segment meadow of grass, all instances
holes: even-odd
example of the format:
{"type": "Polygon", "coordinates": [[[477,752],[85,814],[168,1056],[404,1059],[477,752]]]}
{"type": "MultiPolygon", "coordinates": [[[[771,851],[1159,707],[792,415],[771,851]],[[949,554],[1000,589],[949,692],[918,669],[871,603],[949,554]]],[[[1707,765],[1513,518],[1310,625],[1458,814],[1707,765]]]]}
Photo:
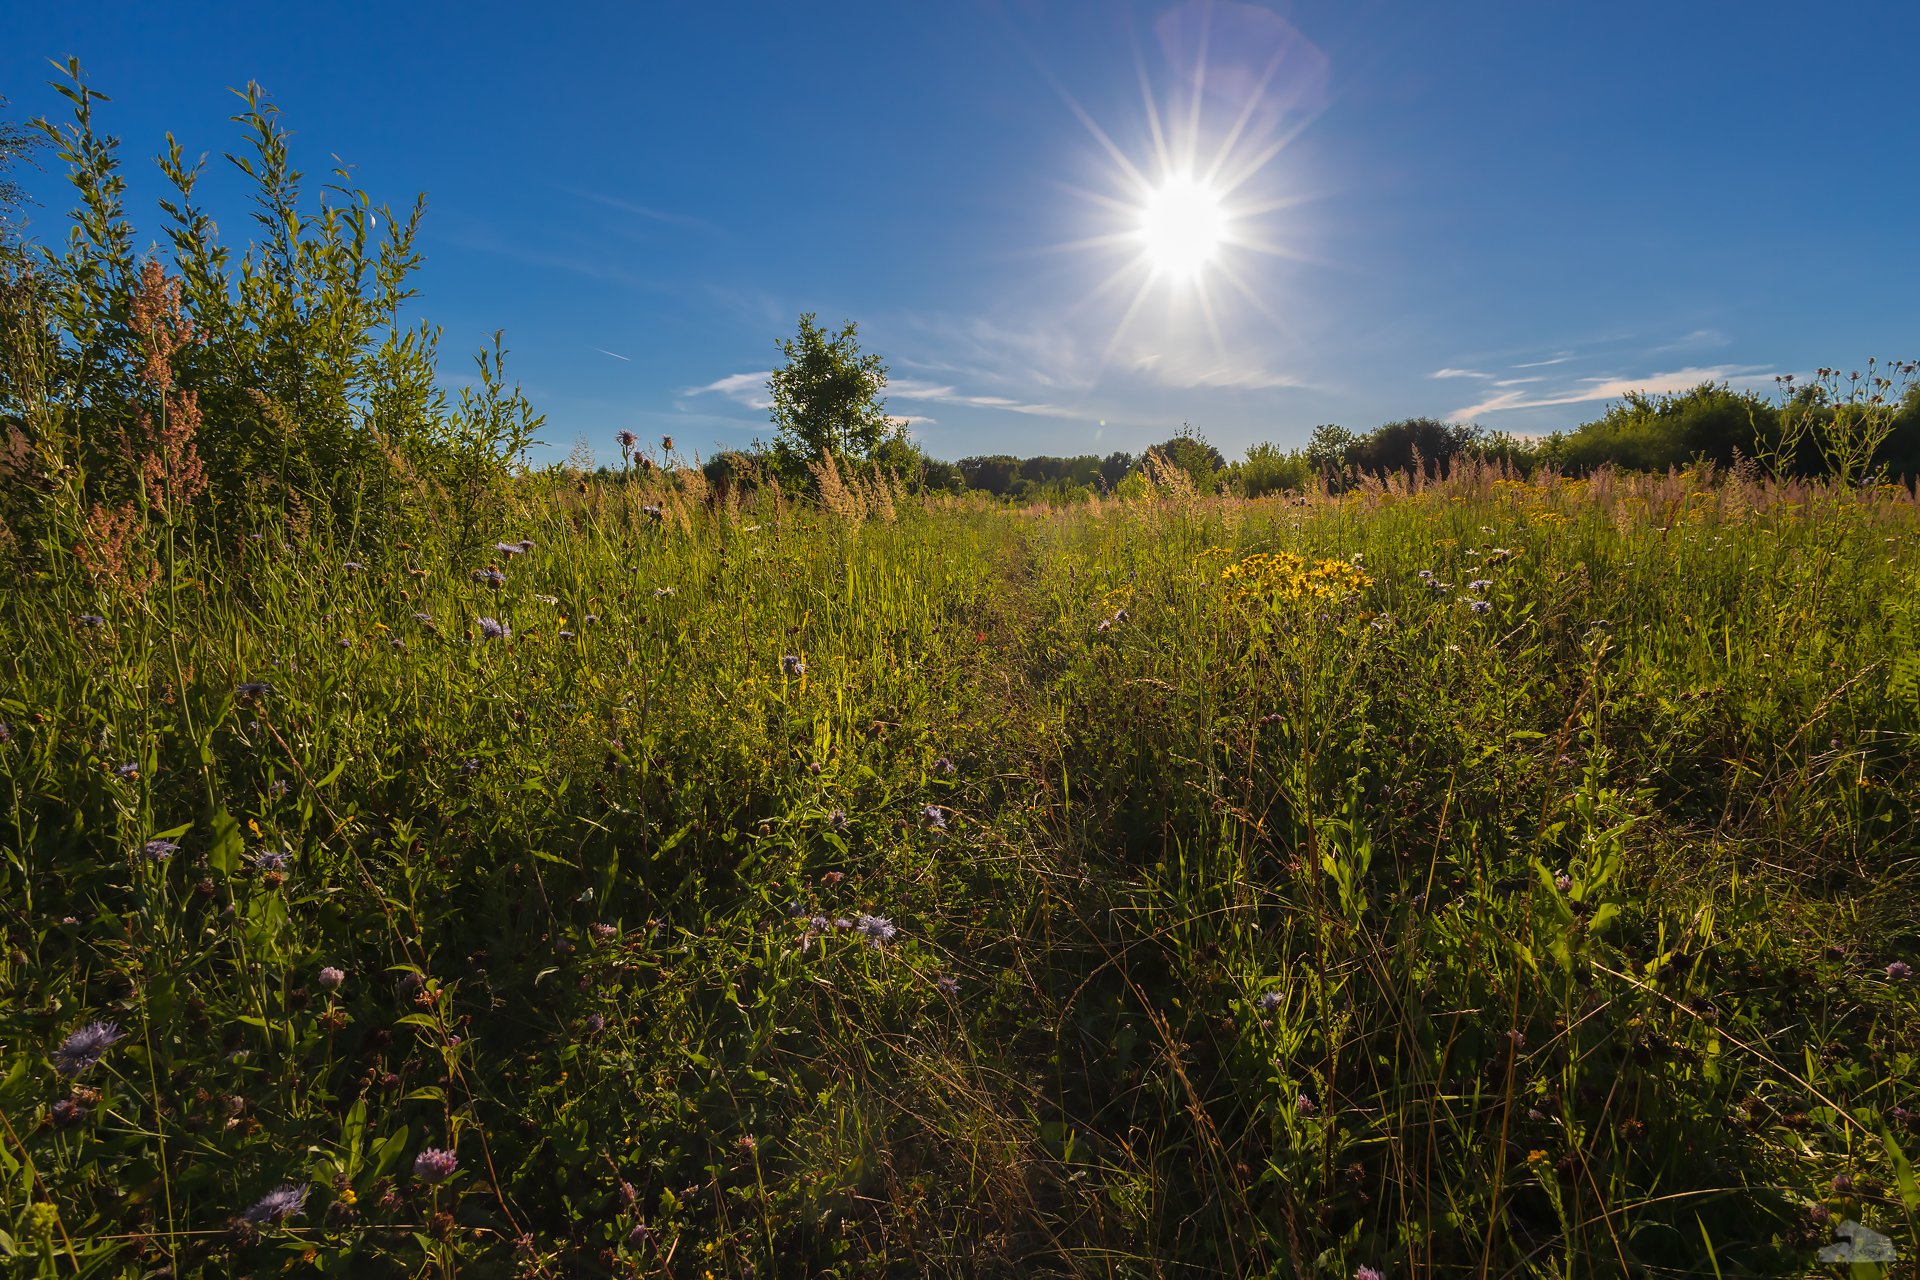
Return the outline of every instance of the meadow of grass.
{"type": "Polygon", "coordinates": [[[1153,488],[1141,500],[1019,510],[842,487],[830,503],[701,495],[697,471],[655,468],[612,486],[523,479],[500,546],[336,545],[298,525],[168,527],[153,574],[56,558],[0,597],[0,893],[0,1250],[8,1275],[511,1275],[1642,1276],[1802,1274],[1847,1218],[1920,1249],[1916,948],[1920,772],[1920,524],[1913,494],[1689,475],[1519,483],[1467,466],[1447,481],[1245,502],[1153,488]]]}

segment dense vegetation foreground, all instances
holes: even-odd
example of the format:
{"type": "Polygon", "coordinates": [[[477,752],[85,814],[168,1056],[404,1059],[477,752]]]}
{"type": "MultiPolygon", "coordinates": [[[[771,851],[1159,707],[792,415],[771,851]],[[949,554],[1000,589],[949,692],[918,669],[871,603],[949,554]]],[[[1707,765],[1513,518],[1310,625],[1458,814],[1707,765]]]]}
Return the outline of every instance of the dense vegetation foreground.
{"type": "Polygon", "coordinates": [[[825,504],[701,495],[697,471],[651,472],[610,488],[525,480],[501,546],[337,545],[291,521],[250,533],[170,525],[150,566],[57,560],[0,595],[0,882],[7,938],[0,969],[0,1246],[11,1275],[650,1275],[1521,1276],[1802,1274],[1849,1218],[1916,1250],[1920,881],[1920,527],[1912,494],[1703,477],[1502,480],[1469,466],[1445,483],[1244,502],[1155,487],[1138,500],[1012,511],[855,486],[825,504]]]}

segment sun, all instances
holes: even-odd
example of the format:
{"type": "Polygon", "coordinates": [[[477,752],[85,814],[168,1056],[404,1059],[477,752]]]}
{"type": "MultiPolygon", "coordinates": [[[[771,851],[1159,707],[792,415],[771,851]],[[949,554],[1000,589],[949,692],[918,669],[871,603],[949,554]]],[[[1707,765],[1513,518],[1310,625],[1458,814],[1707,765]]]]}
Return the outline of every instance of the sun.
{"type": "Polygon", "coordinates": [[[1147,193],[1139,214],[1138,236],[1145,260],[1156,274],[1175,280],[1191,280],[1216,258],[1228,235],[1228,218],[1222,195],[1212,187],[1187,175],[1171,175],[1147,193]]]}

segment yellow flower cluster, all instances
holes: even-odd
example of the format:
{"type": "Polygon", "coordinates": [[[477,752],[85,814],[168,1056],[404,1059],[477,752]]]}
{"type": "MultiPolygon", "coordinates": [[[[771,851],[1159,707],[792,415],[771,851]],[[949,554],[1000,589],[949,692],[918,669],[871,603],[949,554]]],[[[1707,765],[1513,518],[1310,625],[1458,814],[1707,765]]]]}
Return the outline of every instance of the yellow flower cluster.
{"type": "Polygon", "coordinates": [[[1227,599],[1240,603],[1257,605],[1276,601],[1313,600],[1335,602],[1345,600],[1372,584],[1372,579],[1351,563],[1327,559],[1311,561],[1290,553],[1257,553],[1222,568],[1219,579],[1227,599]]]}

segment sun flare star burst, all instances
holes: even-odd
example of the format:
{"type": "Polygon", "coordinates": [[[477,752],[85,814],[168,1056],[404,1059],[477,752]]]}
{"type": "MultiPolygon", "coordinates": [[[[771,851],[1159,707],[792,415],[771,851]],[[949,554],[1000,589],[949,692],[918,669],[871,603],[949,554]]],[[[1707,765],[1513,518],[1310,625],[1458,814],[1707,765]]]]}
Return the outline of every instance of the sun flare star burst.
{"type": "Polygon", "coordinates": [[[1227,238],[1228,217],[1221,195],[1208,185],[1187,175],[1172,175],[1148,193],[1140,211],[1139,238],[1146,261],[1155,272],[1173,279],[1190,280],[1214,259],[1227,238]]]}

